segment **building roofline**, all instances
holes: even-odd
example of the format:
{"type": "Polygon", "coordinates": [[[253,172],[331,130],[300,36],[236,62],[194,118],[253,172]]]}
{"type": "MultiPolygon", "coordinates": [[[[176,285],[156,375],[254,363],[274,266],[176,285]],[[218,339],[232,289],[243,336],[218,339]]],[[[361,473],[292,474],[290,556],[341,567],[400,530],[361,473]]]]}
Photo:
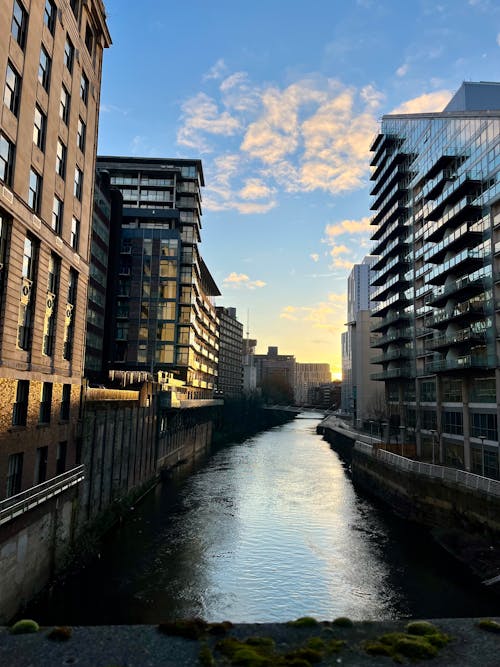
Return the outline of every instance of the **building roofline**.
{"type": "Polygon", "coordinates": [[[150,166],[154,168],[158,167],[167,169],[191,165],[195,165],[198,167],[201,179],[201,185],[205,186],[202,162],[200,158],[174,158],[166,157],[160,158],[129,156],[116,156],[98,155],[96,162],[98,168],[99,164],[109,162],[115,164],[124,163],[125,169],[127,163],[134,165],[142,165],[145,167],[150,166]]]}
{"type": "Polygon", "coordinates": [[[221,293],[202,257],[200,254],[199,258],[200,262],[200,268],[202,280],[207,289],[208,296],[221,296],[221,293]]]}
{"type": "Polygon", "coordinates": [[[382,121],[387,120],[400,119],[404,120],[409,119],[415,119],[458,118],[477,118],[478,116],[491,117],[500,117],[500,109],[496,110],[466,111],[460,111],[416,113],[405,114],[401,113],[389,114],[384,114],[382,117],[382,121]]]}

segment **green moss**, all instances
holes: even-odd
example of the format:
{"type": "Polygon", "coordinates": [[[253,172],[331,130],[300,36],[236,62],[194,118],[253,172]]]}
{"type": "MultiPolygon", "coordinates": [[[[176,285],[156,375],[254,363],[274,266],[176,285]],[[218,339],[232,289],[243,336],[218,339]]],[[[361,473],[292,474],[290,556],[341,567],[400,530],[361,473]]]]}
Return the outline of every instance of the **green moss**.
{"type": "Polygon", "coordinates": [[[250,646],[246,646],[242,645],[233,654],[231,660],[233,665],[241,665],[244,667],[271,667],[273,663],[271,662],[269,657],[261,655],[256,649],[250,646]]]}
{"type": "Polygon", "coordinates": [[[328,642],[327,649],[329,653],[335,653],[339,652],[345,645],[347,643],[343,640],[335,639],[333,639],[328,642]]]}
{"type": "Polygon", "coordinates": [[[55,641],[66,641],[70,639],[72,635],[72,628],[67,626],[57,626],[52,629],[47,635],[47,639],[48,638],[55,641]]]}
{"type": "Polygon", "coordinates": [[[500,623],[491,619],[482,619],[477,623],[477,627],[483,630],[495,633],[500,633],[500,623]]]}
{"type": "Polygon", "coordinates": [[[391,647],[376,640],[372,640],[370,641],[366,641],[363,645],[364,650],[370,655],[375,656],[387,656],[391,657],[393,653],[391,647]]]}
{"type": "Polygon", "coordinates": [[[302,617],[292,621],[287,622],[287,626],[298,627],[314,627],[318,625],[318,621],[311,617],[302,617]]]}
{"type": "Polygon", "coordinates": [[[436,634],[440,631],[434,625],[427,621],[413,621],[406,624],[406,629],[407,633],[414,635],[431,635],[436,634]]]}
{"type": "Polygon", "coordinates": [[[338,617],[333,621],[333,625],[335,625],[339,627],[351,627],[354,625],[352,620],[346,617],[338,617]]]}
{"type": "Polygon", "coordinates": [[[326,642],[321,638],[319,637],[312,637],[307,641],[306,645],[308,649],[309,648],[319,651],[325,652],[327,648],[326,642]]]}
{"type": "Polygon", "coordinates": [[[200,647],[198,658],[200,664],[204,667],[215,667],[216,662],[209,647],[205,644],[200,647]]]}
{"type": "Polygon", "coordinates": [[[432,624],[425,622],[412,622],[407,625],[407,630],[412,630],[412,633],[394,632],[385,634],[372,641],[368,641],[364,643],[364,650],[371,655],[385,655],[390,656],[396,661],[401,661],[403,656],[411,660],[416,661],[434,657],[437,655],[439,649],[446,645],[451,639],[432,624]]]}
{"type": "Polygon", "coordinates": [[[285,658],[288,659],[298,658],[309,662],[310,663],[318,663],[322,661],[323,656],[323,652],[304,646],[306,647],[301,647],[292,651],[289,651],[285,654],[285,658]]]}
{"type": "Polygon", "coordinates": [[[171,636],[179,636],[188,639],[196,640],[199,639],[205,635],[208,629],[208,624],[201,619],[194,618],[196,619],[178,620],[170,622],[163,622],[158,625],[158,630],[164,634],[171,636]]]}
{"type": "Polygon", "coordinates": [[[438,652],[438,648],[429,643],[425,638],[416,636],[410,636],[398,640],[395,646],[396,652],[408,658],[415,660],[435,657],[438,652]]]}
{"type": "Polygon", "coordinates": [[[209,623],[207,627],[209,633],[215,635],[225,635],[234,625],[229,621],[222,621],[224,622],[209,623]]]}
{"type": "Polygon", "coordinates": [[[296,657],[290,658],[283,658],[275,665],[280,665],[280,667],[312,667],[311,663],[305,659],[296,657]]]}
{"type": "Polygon", "coordinates": [[[10,630],[12,634],[20,634],[35,633],[39,631],[39,625],[34,620],[28,619],[23,619],[18,621],[12,626],[10,630]]]}
{"type": "Polygon", "coordinates": [[[274,651],[275,643],[273,639],[268,637],[263,637],[253,636],[245,639],[245,644],[256,647],[259,647],[264,650],[269,651],[274,651]]]}

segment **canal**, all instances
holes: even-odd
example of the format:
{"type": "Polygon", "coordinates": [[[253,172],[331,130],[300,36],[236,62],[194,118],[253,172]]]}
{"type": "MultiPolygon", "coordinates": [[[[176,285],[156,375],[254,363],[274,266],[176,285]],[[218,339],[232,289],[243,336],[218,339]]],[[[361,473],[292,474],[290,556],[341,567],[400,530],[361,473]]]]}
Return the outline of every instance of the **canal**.
{"type": "Polygon", "coordinates": [[[27,614],[44,624],[154,623],[161,620],[199,616],[211,621],[230,619],[236,622],[284,621],[308,614],[326,620],[342,615],[365,620],[406,616],[433,618],[498,614],[497,600],[475,582],[421,530],[400,521],[354,490],[347,470],[335,452],[316,433],[317,419],[300,418],[215,452],[190,476],[162,484],[129,514],[127,521],[109,535],[95,561],[79,574],[59,584],[30,607],[27,614]]]}

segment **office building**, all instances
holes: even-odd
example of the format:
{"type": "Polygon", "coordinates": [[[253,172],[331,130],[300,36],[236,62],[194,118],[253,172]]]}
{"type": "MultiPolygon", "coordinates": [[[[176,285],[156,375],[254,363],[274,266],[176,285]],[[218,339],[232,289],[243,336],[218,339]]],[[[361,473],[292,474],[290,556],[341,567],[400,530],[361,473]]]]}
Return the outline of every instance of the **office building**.
{"type": "Polygon", "coordinates": [[[17,494],[73,468],[79,461],[77,426],[82,377],[92,198],[103,49],[111,44],[102,0],[55,2],[51,0],[0,0],[0,88],[3,94],[0,116],[0,499],[17,494]]]}
{"type": "Polygon", "coordinates": [[[278,347],[269,345],[267,354],[254,354],[254,360],[256,371],[256,378],[257,386],[260,390],[265,400],[269,402],[288,404],[293,403],[294,399],[295,367],[295,357],[292,355],[282,355],[278,353],[278,347]]]}
{"type": "Polygon", "coordinates": [[[243,393],[243,325],[237,320],[235,308],[228,308],[219,306],[215,308],[219,321],[219,355],[217,385],[217,392],[220,397],[234,398],[241,397],[243,393]]]}
{"type": "Polygon", "coordinates": [[[380,257],[374,266],[372,299],[378,302],[372,313],[379,318],[373,329],[381,335],[375,344],[382,370],[373,375],[384,383],[392,427],[402,431],[401,437],[416,441],[417,452],[429,461],[433,456],[442,463],[498,478],[498,421],[500,380],[498,362],[500,236],[500,83],[465,83],[441,113],[398,114],[383,116],[380,132],[373,142],[373,196],[374,254],[380,257]]]}
{"type": "Polygon", "coordinates": [[[159,373],[169,373],[185,383],[185,399],[212,399],[217,374],[219,345],[218,336],[218,321],[213,298],[221,294],[199,252],[201,221],[201,189],[204,184],[201,160],[161,158],[101,157],[97,161],[98,171],[109,174],[111,185],[121,192],[123,205],[120,235],[120,256],[113,302],[112,344],[107,367],[115,377],[129,375],[131,379],[157,378],[159,373]]]}
{"type": "Polygon", "coordinates": [[[331,382],[331,374],[329,364],[321,363],[297,363],[295,365],[294,398],[297,405],[307,405],[311,404],[311,390],[316,387],[331,382]]]}
{"type": "Polygon", "coordinates": [[[257,344],[257,340],[246,337],[243,341],[243,389],[245,394],[250,395],[256,391],[257,385],[257,370],[254,357],[257,344]]]}

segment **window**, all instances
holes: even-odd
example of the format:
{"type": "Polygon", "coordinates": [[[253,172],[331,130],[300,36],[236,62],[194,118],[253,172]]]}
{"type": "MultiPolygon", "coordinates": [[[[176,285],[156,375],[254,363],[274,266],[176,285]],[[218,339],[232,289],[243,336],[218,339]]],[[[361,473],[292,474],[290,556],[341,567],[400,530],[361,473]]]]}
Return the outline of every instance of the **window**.
{"type": "Polygon", "coordinates": [[[78,121],[77,140],[77,144],[80,149],[83,153],[85,149],[86,135],[86,126],[83,120],[79,117],[78,121]]]}
{"type": "Polygon", "coordinates": [[[81,76],[80,87],[80,96],[84,103],[87,104],[88,99],[89,81],[86,75],[82,72],[81,76]]]}
{"type": "Polygon", "coordinates": [[[44,23],[47,27],[51,34],[54,34],[56,14],[56,8],[53,0],[45,0],[44,19],[44,23]]]}
{"type": "Polygon", "coordinates": [[[46,479],[47,475],[48,449],[48,446],[37,448],[36,453],[35,472],[34,481],[35,485],[43,483],[46,479]]]}
{"type": "Polygon", "coordinates": [[[76,294],[78,275],[75,270],[71,269],[69,274],[68,291],[68,303],[74,305],[76,304],[76,294]]]}
{"type": "Polygon", "coordinates": [[[478,413],[471,413],[470,417],[471,419],[471,436],[478,438],[484,436],[488,440],[492,440],[496,441],[498,437],[497,430],[497,415],[493,413],[488,413],[484,414],[478,413]]]}
{"type": "Polygon", "coordinates": [[[31,343],[31,334],[34,304],[35,282],[37,271],[37,247],[36,242],[28,235],[25,239],[23,254],[21,291],[18,320],[18,338],[17,343],[19,348],[29,350],[31,343]]]}
{"type": "Polygon", "coordinates": [[[80,223],[75,217],[72,217],[71,228],[70,246],[77,252],[79,245],[80,223]]]}
{"type": "Polygon", "coordinates": [[[81,201],[82,197],[83,177],[83,173],[78,166],[75,167],[74,186],[74,195],[77,199],[81,201]]]}
{"type": "Polygon", "coordinates": [[[44,382],[42,386],[39,415],[39,424],[49,424],[51,417],[52,389],[53,387],[52,383],[44,382]]]}
{"type": "Polygon", "coordinates": [[[88,22],[86,26],[85,37],[85,44],[88,51],[91,56],[92,56],[94,39],[93,31],[88,22]]]}
{"type": "Polygon", "coordinates": [[[74,331],[74,314],[76,305],[77,285],[78,276],[77,272],[71,269],[69,274],[68,287],[68,296],[66,308],[66,314],[63,347],[63,358],[70,361],[72,357],[72,347],[74,331]]]}
{"type": "Polygon", "coordinates": [[[44,47],[42,46],[40,54],[39,70],[38,75],[38,79],[44,89],[48,92],[50,85],[50,78],[51,60],[44,47]]]}
{"type": "Polygon", "coordinates": [[[442,416],[442,429],[444,433],[459,435],[463,435],[463,416],[462,412],[443,411],[442,416]]]}
{"type": "Polygon", "coordinates": [[[40,150],[44,151],[46,134],[47,118],[46,116],[37,105],[35,108],[34,120],[33,141],[40,150]]]}
{"type": "Polygon", "coordinates": [[[66,153],[67,155],[66,146],[59,139],[57,143],[56,156],[56,173],[64,179],[65,174],[66,162],[66,153]]]}
{"type": "Polygon", "coordinates": [[[53,356],[55,337],[57,309],[56,305],[57,301],[57,296],[59,288],[59,281],[61,261],[59,257],[53,253],[50,254],[49,265],[47,280],[47,288],[44,325],[42,351],[45,356],[53,356]]]}
{"type": "Polygon", "coordinates": [[[4,93],[4,103],[17,118],[19,107],[19,102],[21,83],[21,78],[10,62],[7,63],[6,78],[4,93]]]}
{"type": "Polygon", "coordinates": [[[67,447],[67,443],[68,442],[64,441],[59,443],[57,448],[56,465],[56,475],[59,475],[65,472],[66,468],[67,447]]]}
{"type": "Polygon", "coordinates": [[[68,35],[66,39],[64,51],[64,63],[71,74],[73,66],[74,58],[74,47],[72,42],[68,35]]]}
{"type": "Polygon", "coordinates": [[[63,215],[63,202],[56,196],[54,196],[52,215],[51,225],[53,230],[59,235],[61,234],[63,215]]]}
{"type": "Polygon", "coordinates": [[[23,454],[24,453],[17,453],[9,456],[8,463],[7,485],[6,490],[6,498],[17,494],[21,491],[22,485],[23,454]]]}
{"type": "Polygon", "coordinates": [[[11,31],[14,38],[22,49],[24,49],[25,43],[28,14],[19,0],[14,0],[13,15],[11,31]]]}
{"type": "Polygon", "coordinates": [[[67,126],[69,121],[70,107],[70,94],[63,84],[61,91],[59,111],[59,116],[67,126]]]}
{"type": "Polygon", "coordinates": [[[0,213],[0,303],[1,305],[3,295],[7,264],[9,241],[9,227],[6,218],[0,213]]]}
{"type": "Polygon", "coordinates": [[[70,5],[73,12],[76,18],[78,18],[79,6],[79,0],[70,0],[70,5]]]}
{"type": "Polygon", "coordinates": [[[40,210],[41,198],[42,183],[42,179],[40,175],[32,169],[30,171],[30,176],[28,198],[28,204],[37,214],[40,210]]]}
{"type": "Polygon", "coordinates": [[[69,421],[70,417],[71,395],[71,384],[63,384],[60,411],[60,421],[69,421]]]}
{"type": "Polygon", "coordinates": [[[13,408],[13,413],[12,424],[15,426],[25,426],[27,422],[28,401],[29,395],[29,381],[25,380],[20,380],[17,382],[16,395],[16,399],[13,408]]]}
{"type": "Polygon", "coordinates": [[[14,155],[14,145],[0,133],[0,179],[9,186],[12,182],[14,155]]]}

